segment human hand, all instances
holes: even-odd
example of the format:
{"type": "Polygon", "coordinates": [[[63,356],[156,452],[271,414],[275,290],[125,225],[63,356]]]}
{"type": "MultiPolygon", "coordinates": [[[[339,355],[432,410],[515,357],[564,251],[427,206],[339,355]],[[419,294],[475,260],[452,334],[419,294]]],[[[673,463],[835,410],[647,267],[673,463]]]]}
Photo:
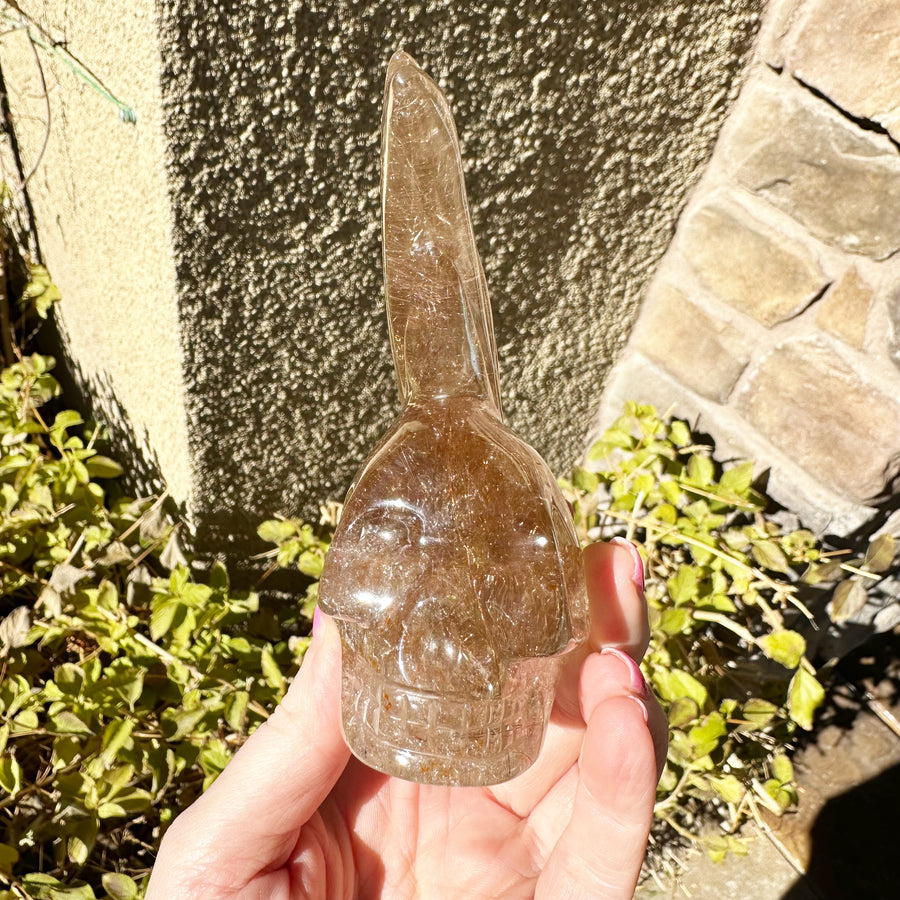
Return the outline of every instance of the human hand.
{"type": "Polygon", "coordinates": [[[322,616],[299,673],[279,708],[249,739],[211,788],[173,823],[164,838],[148,889],[147,900],[402,900],[429,898],[520,898],[629,900],[633,894],[649,834],[657,779],[665,758],[667,722],[635,664],[645,653],[649,637],[641,564],[633,547],[623,541],[591,545],[583,552],[593,621],[588,645],[568,659],[542,750],[534,766],[513,781],[487,788],[459,788],[413,784],[376,772],[349,755],[340,727],[340,641],[335,623],[322,616]]]}

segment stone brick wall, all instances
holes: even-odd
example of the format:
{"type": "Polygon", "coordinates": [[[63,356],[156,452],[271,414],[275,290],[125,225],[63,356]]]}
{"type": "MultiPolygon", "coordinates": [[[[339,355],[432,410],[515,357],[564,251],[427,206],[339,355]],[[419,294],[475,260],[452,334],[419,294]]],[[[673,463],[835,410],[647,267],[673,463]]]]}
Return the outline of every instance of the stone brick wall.
{"type": "Polygon", "coordinates": [[[900,65],[900,5],[894,0],[784,0],[770,4],[745,84],[720,137],[707,171],[682,213],[673,239],[647,290],[634,331],[605,388],[597,430],[616,417],[625,399],[639,399],[691,419],[715,438],[721,456],[749,456],[770,469],[769,492],[820,532],[848,533],[867,521],[893,491],[900,466],[900,65]]]}

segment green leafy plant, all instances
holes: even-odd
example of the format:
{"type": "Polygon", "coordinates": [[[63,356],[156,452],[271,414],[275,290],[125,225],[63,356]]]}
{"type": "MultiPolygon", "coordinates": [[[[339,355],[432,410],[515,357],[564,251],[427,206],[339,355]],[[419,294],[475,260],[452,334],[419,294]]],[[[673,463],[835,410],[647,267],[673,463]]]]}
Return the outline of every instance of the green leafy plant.
{"type": "MultiPolygon", "coordinates": [[[[256,593],[231,591],[226,570],[219,562],[202,571],[191,565],[179,542],[179,529],[164,512],[165,497],[133,499],[116,494],[120,466],[97,451],[104,434],[71,410],[48,412],[59,393],[50,358],[32,354],[3,371],[0,380],[0,802],[4,838],[0,846],[0,898],[137,898],[166,824],[216,778],[240,743],[268,716],[281,697],[306,647],[309,621],[296,604],[262,606],[256,593]]],[[[323,556],[325,545],[301,527],[303,565],[323,556]]],[[[282,560],[295,560],[288,548],[282,560]]]]}
{"type": "Polygon", "coordinates": [[[576,527],[584,543],[623,534],[638,544],[646,564],[652,640],[642,668],[668,715],[670,744],[667,764],[659,786],[656,813],[660,825],[692,840],[705,840],[713,859],[742,848],[735,831],[748,816],[758,817],[761,806],[778,816],[797,801],[792,768],[786,754],[797,728],[809,730],[826,693],[808,656],[806,638],[813,616],[799,596],[809,586],[840,578],[834,603],[836,608],[861,579],[875,578],[889,567],[895,549],[891,538],[879,539],[855,565],[823,549],[808,529],[785,529],[776,517],[766,515],[764,497],[754,489],[751,462],[720,466],[712,458],[712,447],[697,440],[685,421],[663,421],[652,407],[629,403],[624,413],[590,450],[586,467],[576,467],[571,480],[561,482],[575,510],[576,527]],[[709,824],[716,823],[719,832],[709,838],[709,824]]]}

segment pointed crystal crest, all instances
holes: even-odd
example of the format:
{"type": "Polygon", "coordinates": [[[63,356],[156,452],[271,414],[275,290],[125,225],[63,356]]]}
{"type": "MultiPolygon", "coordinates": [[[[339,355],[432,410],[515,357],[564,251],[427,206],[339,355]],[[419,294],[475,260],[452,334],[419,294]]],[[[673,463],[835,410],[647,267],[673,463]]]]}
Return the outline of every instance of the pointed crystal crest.
{"type": "Polygon", "coordinates": [[[388,66],[382,129],[382,200],[383,256],[388,317],[398,383],[403,403],[410,395],[441,396],[462,393],[488,400],[500,411],[497,358],[487,285],[477,250],[467,202],[458,138],[447,102],[440,90],[407,53],[395,53],[388,66]]]}

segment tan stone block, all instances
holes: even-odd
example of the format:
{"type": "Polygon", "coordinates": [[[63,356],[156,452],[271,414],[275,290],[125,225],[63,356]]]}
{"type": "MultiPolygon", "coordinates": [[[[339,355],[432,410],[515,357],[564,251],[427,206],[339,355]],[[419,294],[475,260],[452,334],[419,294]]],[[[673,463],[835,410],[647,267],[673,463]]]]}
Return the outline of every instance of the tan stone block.
{"type": "Polygon", "coordinates": [[[721,403],[726,401],[749,359],[746,336],[729,324],[710,315],[688,300],[682,292],[670,285],[661,285],[651,292],[639,317],[635,337],[636,347],[661,365],[680,382],[703,396],[721,403]]]}
{"type": "Polygon", "coordinates": [[[897,471],[900,448],[900,408],[895,401],[861,378],[833,353],[823,340],[806,338],[784,343],[762,359],[738,401],[739,407],[764,437],[822,483],[859,500],[866,500],[879,494],[888,478],[897,471]]]}
{"type": "Polygon", "coordinates": [[[890,326],[888,340],[888,352],[895,365],[900,369],[900,292],[896,292],[889,300],[888,305],[888,314],[890,326]]]}
{"type": "Polygon", "coordinates": [[[803,6],[803,0],[778,0],[767,4],[765,20],[758,37],[758,57],[771,67],[780,70],[784,67],[788,38],[803,6]]]}
{"type": "Polygon", "coordinates": [[[758,85],[745,91],[735,114],[726,149],[739,183],[793,217],[819,239],[847,251],[882,260],[900,249],[900,156],[888,137],[870,133],[848,122],[823,102],[758,85]]]}
{"type": "Polygon", "coordinates": [[[737,205],[717,202],[704,206],[690,216],[682,229],[679,245],[682,253],[691,264],[703,284],[720,299],[770,327],[801,312],[826,285],[827,279],[810,252],[799,243],[769,229],[737,205]]]}
{"type": "Polygon", "coordinates": [[[894,0],[815,0],[807,4],[807,15],[799,27],[787,63],[789,71],[804,83],[819,91],[852,116],[873,121],[883,126],[896,140],[900,139],[900,5],[894,0]]]}
{"type": "Polygon", "coordinates": [[[868,312],[873,296],[873,290],[860,276],[856,268],[852,266],[826,294],[820,304],[817,319],[819,326],[840,338],[857,349],[863,349],[868,312]]]}

